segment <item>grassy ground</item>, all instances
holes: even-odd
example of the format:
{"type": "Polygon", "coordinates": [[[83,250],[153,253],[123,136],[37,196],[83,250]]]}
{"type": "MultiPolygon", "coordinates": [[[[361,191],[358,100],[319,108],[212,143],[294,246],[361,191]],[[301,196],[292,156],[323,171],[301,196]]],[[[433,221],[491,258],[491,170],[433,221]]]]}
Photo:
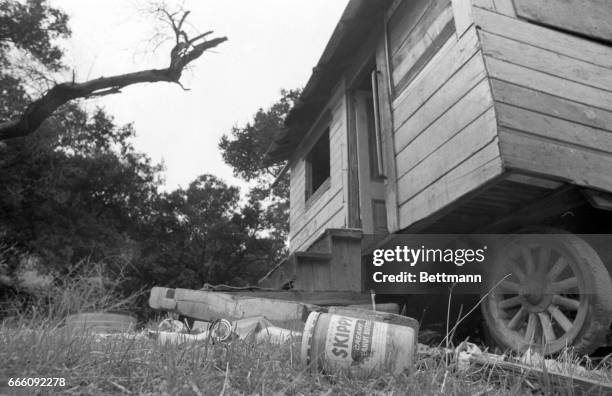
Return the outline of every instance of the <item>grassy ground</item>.
{"type": "Polygon", "coordinates": [[[92,276],[72,276],[39,297],[23,301],[11,301],[2,307],[4,318],[0,323],[0,395],[9,394],[31,395],[36,394],[95,395],[120,394],[147,395],[231,395],[235,394],[342,395],[500,395],[547,394],[545,390],[519,376],[501,374],[491,375],[490,371],[474,368],[468,372],[459,370],[457,362],[451,354],[443,358],[424,355],[417,358],[414,371],[396,376],[384,375],[379,377],[362,379],[312,373],[300,362],[298,341],[279,345],[269,343],[253,344],[240,341],[213,345],[205,341],[180,345],[162,345],[145,335],[146,331],[124,335],[103,337],[90,333],[68,333],[62,325],[62,318],[71,313],[95,310],[133,308],[135,297],[126,299],[109,291],[102,283],[92,283],[92,276]],[[63,378],[66,385],[51,387],[8,387],[10,378],[63,378]]]}
{"type": "Polygon", "coordinates": [[[266,343],[254,345],[239,341],[226,345],[212,345],[206,342],[183,345],[161,345],[145,336],[136,334],[103,338],[85,333],[70,335],[62,328],[5,325],[0,330],[0,393],[11,394],[57,393],[66,394],[169,394],[173,395],[246,394],[289,394],[368,395],[372,394],[445,395],[523,394],[528,390],[522,388],[519,381],[512,378],[496,379],[494,384],[490,379],[467,376],[458,371],[454,361],[445,362],[441,359],[425,358],[418,360],[416,371],[395,376],[387,375],[378,378],[360,379],[309,373],[299,361],[299,342],[276,345],[266,343]],[[46,377],[65,378],[66,386],[47,388],[6,387],[10,377],[46,377]]]}

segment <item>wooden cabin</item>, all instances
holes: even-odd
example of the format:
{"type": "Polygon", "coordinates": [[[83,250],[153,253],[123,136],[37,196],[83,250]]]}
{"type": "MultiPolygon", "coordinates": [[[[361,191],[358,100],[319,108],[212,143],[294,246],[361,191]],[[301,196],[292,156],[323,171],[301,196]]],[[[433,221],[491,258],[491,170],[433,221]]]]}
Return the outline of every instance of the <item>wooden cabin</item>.
{"type": "MultiPolygon", "coordinates": [[[[261,280],[263,285],[309,291],[340,290],[363,291],[363,271],[360,256],[367,239],[403,233],[509,233],[529,224],[559,225],[560,215],[571,210],[584,209],[585,227],[569,231],[585,233],[601,232],[612,208],[612,6],[609,0],[394,0],[350,0],[300,98],[286,120],[286,127],[268,151],[268,161],[286,161],[290,179],[290,257],[261,280]]],[[[603,289],[612,291],[609,280],[603,289]]]]}
{"type": "Polygon", "coordinates": [[[612,6],[605,0],[590,1],[472,0],[423,0],[383,1],[350,0],[298,103],[287,118],[287,129],[270,148],[269,160],[287,160],[291,179],[290,252],[305,252],[330,229],[358,230],[364,234],[407,232],[434,232],[461,233],[477,231],[567,183],[612,192],[612,23],[612,6]]]}

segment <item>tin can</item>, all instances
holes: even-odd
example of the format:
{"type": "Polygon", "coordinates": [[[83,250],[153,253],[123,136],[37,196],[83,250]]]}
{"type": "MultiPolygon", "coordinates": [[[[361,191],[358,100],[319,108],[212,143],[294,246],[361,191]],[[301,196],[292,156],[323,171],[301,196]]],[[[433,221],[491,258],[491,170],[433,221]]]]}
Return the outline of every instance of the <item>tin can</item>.
{"type": "Polygon", "coordinates": [[[410,371],[413,366],[418,327],[418,323],[413,319],[405,323],[417,323],[416,327],[408,325],[386,322],[382,320],[378,313],[373,312],[369,317],[367,311],[363,313],[357,312],[360,317],[350,316],[350,312],[346,311],[341,314],[313,312],[309,315],[304,330],[301,347],[301,359],[312,371],[320,371],[330,374],[335,374],[343,372],[362,377],[389,372],[398,374],[406,370],[410,371]]]}

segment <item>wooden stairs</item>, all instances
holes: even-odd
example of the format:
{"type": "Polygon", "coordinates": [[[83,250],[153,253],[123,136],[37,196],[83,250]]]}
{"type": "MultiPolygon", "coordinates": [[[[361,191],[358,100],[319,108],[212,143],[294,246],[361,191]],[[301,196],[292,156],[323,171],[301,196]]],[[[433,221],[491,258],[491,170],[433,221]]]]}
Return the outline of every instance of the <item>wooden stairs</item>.
{"type": "Polygon", "coordinates": [[[363,268],[361,264],[361,251],[362,235],[361,230],[351,229],[327,229],[323,235],[305,251],[294,252],[259,281],[259,286],[266,288],[305,291],[350,291],[361,292],[363,288],[363,268]]]}

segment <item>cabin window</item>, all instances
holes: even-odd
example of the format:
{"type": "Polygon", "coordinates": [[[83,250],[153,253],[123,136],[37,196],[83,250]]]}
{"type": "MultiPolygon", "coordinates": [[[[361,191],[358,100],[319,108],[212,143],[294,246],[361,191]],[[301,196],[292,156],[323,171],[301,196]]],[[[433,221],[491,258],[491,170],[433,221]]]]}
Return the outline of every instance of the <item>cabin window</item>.
{"type": "Polygon", "coordinates": [[[306,158],[306,202],[317,197],[329,187],[330,181],[330,150],[329,129],[328,127],[317,141],[309,153],[306,158]]]}
{"type": "Polygon", "coordinates": [[[391,77],[395,94],[399,94],[419,73],[455,32],[455,25],[453,21],[453,13],[450,0],[404,0],[394,11],[387,21],[387,36],[391,77]]]}

